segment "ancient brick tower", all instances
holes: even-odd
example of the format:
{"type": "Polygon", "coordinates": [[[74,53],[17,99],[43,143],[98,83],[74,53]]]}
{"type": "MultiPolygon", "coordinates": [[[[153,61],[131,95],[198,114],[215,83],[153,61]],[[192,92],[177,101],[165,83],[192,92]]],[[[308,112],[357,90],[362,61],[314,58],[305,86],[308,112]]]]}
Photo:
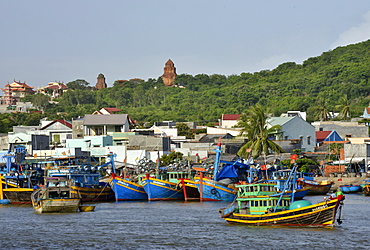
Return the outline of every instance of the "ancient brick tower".
{"type": "Polygon", "coordinates": [[[101,73],[100,73],[97,78],[97,82],[95,87],[99,90],[105,88],[107,88],[107,84],[106,84],[104,75],[101,73]]]}
{"type": "Polygon", "coordinates": [[[169,59],[166,63],[164,69],[164,73],[162,76],[163,81],[165,85],[166,86],[170,86],[175,85],[175,79],[177,75],[176,72],[176,68],[174,67],[174,63],[169,59]]]}

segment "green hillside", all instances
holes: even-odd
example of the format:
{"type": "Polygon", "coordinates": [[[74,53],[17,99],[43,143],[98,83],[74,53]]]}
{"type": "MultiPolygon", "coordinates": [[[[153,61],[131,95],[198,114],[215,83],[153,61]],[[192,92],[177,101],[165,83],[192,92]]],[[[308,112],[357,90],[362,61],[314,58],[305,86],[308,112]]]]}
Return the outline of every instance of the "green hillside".
{"type": "Polygon", "coordinates": [[[272,114],[278,115],[289,110],[307,111],[309,122],[323,117],[321,113],[326,111],[339,112],[346,106],[350,109],[353,117],[358,117],[369,104],[370,86],[369,82],[370,74],[370,39],[368,41],[335,49],[321,54],[320,56],[309,58],[301,64],[290,62],[283,63],[273,70],[264,70],[259,72],[228,76],[216,74],[212,75],[200,74],[194,76],[186,74],[177,75],[176,84],[180,87],[164,87],[161,77],[144,81],[136,78],[130,81],[116,81],[113,87],[95,91],[82,80],[77,80],[66,85],[75,89],[64,94],[57,104],[49,105],[41,98],[30,98],[40,106],[44,108],[47,116],[51,119],[60,118],[69,119],[87,114],[103,107],[116,107],[130,115],[132,119],[141,122],[150,122],[167,120],[180,121],[195,121],[199,124],[208,124],[216,122],[220,119],[222,114],[242,113],[249,107],[257,103],[269,108],[272,114]]]}

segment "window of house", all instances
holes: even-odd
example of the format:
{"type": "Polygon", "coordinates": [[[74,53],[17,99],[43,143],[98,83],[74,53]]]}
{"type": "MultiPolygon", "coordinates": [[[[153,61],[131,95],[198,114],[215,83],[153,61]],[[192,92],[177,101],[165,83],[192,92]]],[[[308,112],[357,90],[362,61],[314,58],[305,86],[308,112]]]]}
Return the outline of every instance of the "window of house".
{"type": "Polygon", "coordinates": [[[115,126],[115,132],[121,132],[121,126],[115,126]]]}
{"type": "Polygon", "coordinates": [[[311,136],[307,136],[307,144],[310,145],[311,143],[311,136]]]}
{"type": "Polygon", "coordinates": [[[346,137],[347,138],[351,138],[351,134],[346,134],[345,138],[346,137]]]}
{"type": "Polygon", "coordinates": [[[53,134],[53,141],[57,143],[60,143],[60,135],[59,134],[55,134],[54,136],[53,134]]]}
{"type": "Polygon", "coordinates": [[[72,134],[67,134],[66,137],[66,139],[72,139],[72,134]]]}

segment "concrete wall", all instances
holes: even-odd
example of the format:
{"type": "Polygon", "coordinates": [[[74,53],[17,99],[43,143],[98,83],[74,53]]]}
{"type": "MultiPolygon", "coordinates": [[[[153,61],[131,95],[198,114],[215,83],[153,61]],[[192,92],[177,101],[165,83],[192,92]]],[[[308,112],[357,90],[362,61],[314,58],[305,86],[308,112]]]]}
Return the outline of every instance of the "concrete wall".
{"type": "Polygon", "coordinates": [[[84,129],[83,124],[84,120],[82,119],[76,119],[72,120],[72,139],[76,139],[83,138],[84,133],[84,129]]]}
{"type": "Polygon", "coordinates": [[[363,124],[360,125],[356,122],[348,122],[332,121],[329,121],[325,122],[314,122],[311,124],[315,127],[316,131],[330,131],[335,130],[344,141],[349,134],[350,136],[351,137],[367,137],[369,136],[369,132],[368,126],[367,126],[363,124]]]}

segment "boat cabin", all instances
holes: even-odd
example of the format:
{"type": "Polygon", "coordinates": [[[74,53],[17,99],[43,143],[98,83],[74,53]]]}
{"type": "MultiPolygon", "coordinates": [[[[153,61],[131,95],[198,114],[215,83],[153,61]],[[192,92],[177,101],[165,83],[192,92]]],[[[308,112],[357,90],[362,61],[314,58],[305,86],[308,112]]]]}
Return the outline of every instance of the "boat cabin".
{"type": "Polygon", "coordinates": [[[279,197],[266,196],[264,197],[255,197],[239,198],[237,199],[238,207],[236,212],[238,212],[241,214],[257,214],[255,215],[262,214],[266,214],[274,211],[276,212],[285,210],[289,209],[289,207],[291,203],[291,199],[289,196],[285,196],[281,198],[279,197]]]}
{"type": "Polygon", "coordinates": [[[238,197],[252,197],[269,195],[276,194],[277,192],[277,190],[275,186],[275,183],[256,183],[258,184],[239,185],[235,186],[238,188],[238,197]]]}

